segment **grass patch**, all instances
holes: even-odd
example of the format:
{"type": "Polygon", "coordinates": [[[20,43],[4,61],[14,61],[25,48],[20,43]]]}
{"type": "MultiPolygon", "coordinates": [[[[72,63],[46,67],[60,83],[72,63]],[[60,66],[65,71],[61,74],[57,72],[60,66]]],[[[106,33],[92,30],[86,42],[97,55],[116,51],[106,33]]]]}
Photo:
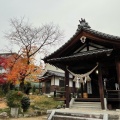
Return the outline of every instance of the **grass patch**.
{"type": "MultiPolygon", "coordinates": [[[[38,113],[35,115],[45,115],[47,111],[47,110],[52,109],[58,108],[57,107],[58,105],[62,105],[65,103],[62,101],[55,101],[53,97],[50,97],[49,99],[49,97],[45,95],[40,95],[42,96],[38,95],[29,95],[30,101],[30,105],[29,109],[24,113],[27,113],[34,116],[34,113],[38,113]]],[[[0,113],[5,112],[7,112],[9,116],[10,114],[10,108],[2,108],[1,110],[0,108],[0,113]]],[[[21,107],[19,110],[19,114],[23,114],[21,107]]]]}
{"type": "Polygon", "coordinates": [[[31,107],[36,107],[36,106],[41,109],[52,109],[57,108],[58,105],[63,105],[63,102],[59,101],[55,101],[51,96],[50,98],[45,95],[38,96],[34,95],[30,95],[29,98],[30,96],[31,103],[31,107]]]}
{"type": "Polygon", "coordinates": [[[8,108],[3,108],[5,109],[0,109],[0,113],[5,112],[10,113],[10,109],[8,108]]]}

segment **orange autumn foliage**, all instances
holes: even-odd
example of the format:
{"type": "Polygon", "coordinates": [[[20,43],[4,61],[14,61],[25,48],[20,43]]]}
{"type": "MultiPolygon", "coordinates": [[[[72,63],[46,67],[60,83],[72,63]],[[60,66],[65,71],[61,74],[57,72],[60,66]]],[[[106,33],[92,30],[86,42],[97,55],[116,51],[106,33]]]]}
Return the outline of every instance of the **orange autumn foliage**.
{"type": "Polygon", "coordinates": [[[27,64],[27,58],[24,58],[16,54],[14,55],[12,55],[7,58],[7,64],[6,68],[7,72],[6,74],[7,80],[10,82],[14,82],[12,83],[16,84],[18,80],[19,82],[23,79],[22,78],[28,79],[27,80],[31,78],[32,79],[36,79],[36,76],[41,73],[41,67],[36,66],[33,64],[34,62],[29,63],[31,64],[27,64]]]}

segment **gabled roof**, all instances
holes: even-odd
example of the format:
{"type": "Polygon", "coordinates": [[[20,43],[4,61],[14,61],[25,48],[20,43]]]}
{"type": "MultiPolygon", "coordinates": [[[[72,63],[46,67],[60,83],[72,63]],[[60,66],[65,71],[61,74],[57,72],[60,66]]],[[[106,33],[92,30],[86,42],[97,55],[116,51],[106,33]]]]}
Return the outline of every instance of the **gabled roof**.
{"type": "Polygon", "coordinates": [[[49,75],[53,76],[53,75],[61,77],[65,77],[64,73],[55,71],[49,70],[47,70],[44,74],[43,76],[49,75]]]}
{"type": "MultiPolygon", "coordinates": [[[[40,80],[44,80],[50,77],[55,76],[61,77],[64,78],[65,77],[65,73],[55,71],[49,70],[47,70],[40,78],[39,76],[39,80],[42,79],[40,80]]],[[[72,75],[70,73],[69,77],[72,78],[72,75]]]]}
{"type": "MultiPolygon", "coordinates": [[[[103,42],[104,46],[106,43],[106,45],[110,44],[108,45],[115,46],[119,46],[120,48],[120,37],[111,35],[104,33],[91,29],[87,22],[83,19],[81,19],[80,24],[79,26],[78,24],[78,28],[75,34],[61,47],[50,55],[44,58],[44,61],[47,62],[51,59],[63,57],[65,56],[61,56],[62,53],[66,53],[64,52],[69,49],[70,51],[70,47],[77,41],[79,41],[80,37],[84,36],[88,38],[90,38],[95,41],[99,42],[103,42]]],[[[69,58],[68,55],[67,57],[69,58]]],[[[99,50],[98,52],[100,52],[99,50]]],[[[92,52],[91,54],[93,54],[92,52]]]]}
{"type": "Polygon", "coordinates": [[[53,76],[65,77],[65,74],[61,72],[54,71],[50,70],[48,70],[44,72],[42,76],[39,77],[39,80],[44,80],[53,76]]]}

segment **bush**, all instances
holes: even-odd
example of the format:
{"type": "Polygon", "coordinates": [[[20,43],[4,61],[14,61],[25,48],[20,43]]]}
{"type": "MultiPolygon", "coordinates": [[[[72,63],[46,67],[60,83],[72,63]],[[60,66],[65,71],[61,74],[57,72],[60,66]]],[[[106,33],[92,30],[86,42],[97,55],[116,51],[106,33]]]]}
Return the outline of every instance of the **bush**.
{"type": "Polygon", "coordinates": [[[23,112],[26,112],[30,105],[30,98],[26,96],[23,96],[22,100],[21,101],[21,107],[23,108],[23,112]]]}
{"type": "Polygon", "coordinates": [[[38,96],[39,92],[39,89],[36,89],[35,91],[35,95],[36,93],[38,96]]]}
{"type": "Polygon", "coordinates": [[[10,108],[13,107],[19,107],[22,105],[20,104],[23,96],[23,93],[20,91],[19,91],[12,90],[8,92],[6,96],[6,100],[7,104],[10,108]]]}

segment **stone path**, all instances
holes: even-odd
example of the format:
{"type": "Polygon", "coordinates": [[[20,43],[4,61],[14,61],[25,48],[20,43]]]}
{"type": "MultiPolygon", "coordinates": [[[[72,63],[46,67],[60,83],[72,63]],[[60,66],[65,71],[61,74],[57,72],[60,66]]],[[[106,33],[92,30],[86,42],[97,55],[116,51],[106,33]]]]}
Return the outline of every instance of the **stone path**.
{"type": "Polygon", "coordinates": [[[66,112],[70,112],[79,113],[77,112],[82,113],[95,113],[106,114],[119,115],[120,115],[120,109],[116,110],[105,110],[97,109],[85,108],[73,109],[75,108],[69,109],[70,108],[66,109],[68,108],[64,109],[59,109],[58,111],[66,112]]]}

